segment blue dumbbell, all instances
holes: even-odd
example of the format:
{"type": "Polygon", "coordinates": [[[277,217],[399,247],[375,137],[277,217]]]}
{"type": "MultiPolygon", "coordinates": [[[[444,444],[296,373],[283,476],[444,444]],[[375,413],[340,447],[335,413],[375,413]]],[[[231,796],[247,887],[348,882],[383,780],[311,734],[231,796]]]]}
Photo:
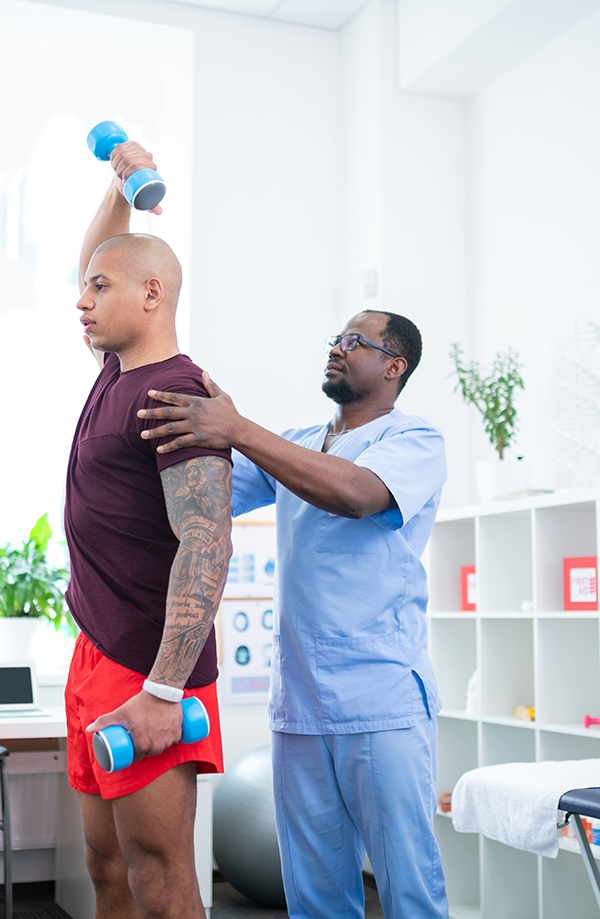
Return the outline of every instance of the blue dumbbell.
{"type": "MultiPolygon", "coordinates": [[[[165,184],[156,171],[151,169],[140,169],[133,173],[124,184],[123,193],[129,204],[140,210],[151,210],[161,201],[165,194],[166,188],[165,184]]],[[[127,133],[116,123],[111,121],[105,121],[96,125],[88,134],[87,143],[90,150],[99,160],[108,161],[114,148],[118,145],[128,141],[127,133]]]]}
{"type": "MultiPolygon", "coordinates": [[[[130,736],[126,729],[119,725],[112,725],[94,734],[93,739],[93,749],[98,763],[103,770],[110,773],[126,768],[134,761],[134,747],[130,736]]],[[[205,739],[210,731],[210,720],[206,709],[203,703],[195,697],[189,697],[182,700],[181,705],[183,712],[183,718],[181,742],[189,744],[205,739]]]]}

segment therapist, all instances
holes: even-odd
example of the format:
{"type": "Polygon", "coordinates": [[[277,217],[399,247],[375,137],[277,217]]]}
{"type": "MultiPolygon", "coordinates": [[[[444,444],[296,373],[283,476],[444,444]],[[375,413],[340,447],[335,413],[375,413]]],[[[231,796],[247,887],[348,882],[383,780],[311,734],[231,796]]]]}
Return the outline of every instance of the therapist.
{"type": "Polygon", "coordinates": [[[233,516],[275,502],[277,511],[276,601],[270,703],[276,819],[289,916],[316,919],[365,916],[361,867],[366,844],[386,919],[440,919],[448,914],[440,856],[432,828],[435,809],[436,718],[440,705],[426,645],[427,582],[420,557],[430,535],[446,474],[442,435],[430,423],[394,409],[394,402],[421,357],[421,336],[411,321],[396,314],[368,311],[356,315],[328,344],[323,390],[335,403],[331,423],[274,435],[238,414],[230,398],[204,375],[211,400],[160,395],[174,407],[146,411],[145,417],[170,418],[170,425],[146,433],[153,436],[192,431],[161,450],[188,445],[234,446],[233,516]]]}
{"type": "MultiPolygon", "coordinates": [[[[420,557],[430,535],[446,474],[443,439],[438,429],[419,417],[405,415],[393,406],[421,357],[421,335],[410,319],[389,312],[365,311],[352,318],[339,335],[328,340],[323,390],[335,405],[330,423],[275,435],[237,413],[231,399],[204,374],[210,399],[154,393],[170,404],[138,412],[142,418],[168,418],[168,423],[141,436],[181,435],[159,452],[189,445],[236,448],[232,503],[234,516],[275,502],[277,511],[277,553],[274,634],[269,714],[272,742],[276,822],[290,919],[362,919],[364,912],[362,865],[366,845],[386,919],[444,919],[449,915],[439,852],[432,828],[435,810],[436,716],[441,705],[426,648],[427,579],[420,557]]],[[[108,237],[128,232],[130,210],[121,193],[123,179],[139,168],[155,165],[144,149],[132,142],[117,147],[110,158],[117,175],[86,235],[80,261],[85,267],[96,246],[108,237]]],[[[304,332],[296,343],[298,361],[307,338],[304,332]]]]}

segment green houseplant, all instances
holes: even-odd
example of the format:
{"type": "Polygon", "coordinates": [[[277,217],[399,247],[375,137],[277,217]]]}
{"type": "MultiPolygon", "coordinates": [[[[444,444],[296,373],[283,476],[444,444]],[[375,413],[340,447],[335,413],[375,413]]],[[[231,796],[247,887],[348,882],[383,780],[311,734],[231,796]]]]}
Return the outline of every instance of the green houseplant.
{"type": "Polygon", "coordinates": [[[520,374],[521,365],[518,361],[519,355],[509,348],[506,352],[497,352],[490,373],[483,375],[478,362],[465,362],[463,355],[463,350],[458,343],[454,343],[450,350],[450,357],[453,364],[452,376],[457,375],[455,390],[460,389],[466,402],[474,405],[483,416],[485,430],[492,445],[502,461],[505,449],[511,444],[517,430],[517,415],[514,403],[515,390],[524,388],[524,382],[520,374]]]}
{"type": "Polygon", "coordinates": [[[19,546],[6,545],[0,548],[0,617],[9,618],[25,617],[32,618],[45,617],[58,630],[64,621],[73,636],[78,631],[64,600],[64,592],[69,576],[68,570],[53,564],[46,558],[52,532],[45,513],[34,525],[27,539],[19,546]]]}

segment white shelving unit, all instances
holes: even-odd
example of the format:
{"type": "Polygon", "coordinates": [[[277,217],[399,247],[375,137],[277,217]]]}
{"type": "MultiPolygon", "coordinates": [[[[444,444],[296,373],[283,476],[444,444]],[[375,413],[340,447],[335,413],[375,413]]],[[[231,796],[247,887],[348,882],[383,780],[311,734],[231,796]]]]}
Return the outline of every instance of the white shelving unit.
{"type": "MultiPolygon", "coordinates": [[[[575,490],[440,512],[425,558],[430,580],[429,630],[430,651],[444,706],[439,719],[438,764],[438,795],[452,791],[460,775],[473,768],[506,762],[600,758],[600,729],[582,727],[583,714],[600,715],[600,620],[597,612],[567,612],[563,610],[563,558],[598,555],[600,491],[575,490]],[[460,612],[460,567],[476,566],[479,594],[477,613],[460,612]],[[478,714],[466,713],[467,683],[477,668],[482,686],[478,714]],[[511,714],[518,705],[535,706],[536,722],[521,722],[511,714]]],[[[475,835],[455,833],[449,814],[436,816],[436,833],[442,854],[452,919],[560,919],[573,914],[579,919],[599,919],[598,909],[577,848],[566,839],[557,859],[540,858],[475,835]]]]}

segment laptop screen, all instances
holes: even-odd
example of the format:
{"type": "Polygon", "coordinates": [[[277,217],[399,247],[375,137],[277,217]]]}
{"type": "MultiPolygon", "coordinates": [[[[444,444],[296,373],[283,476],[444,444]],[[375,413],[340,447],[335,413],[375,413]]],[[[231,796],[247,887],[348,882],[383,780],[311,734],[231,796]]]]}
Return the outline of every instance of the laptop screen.
{"type": "Polygon", "coordinates": [[[25,710],[37,707],[38,703],[37,683],[32,665],[28,664],[0,664],[0,711],[25,710]]]}

